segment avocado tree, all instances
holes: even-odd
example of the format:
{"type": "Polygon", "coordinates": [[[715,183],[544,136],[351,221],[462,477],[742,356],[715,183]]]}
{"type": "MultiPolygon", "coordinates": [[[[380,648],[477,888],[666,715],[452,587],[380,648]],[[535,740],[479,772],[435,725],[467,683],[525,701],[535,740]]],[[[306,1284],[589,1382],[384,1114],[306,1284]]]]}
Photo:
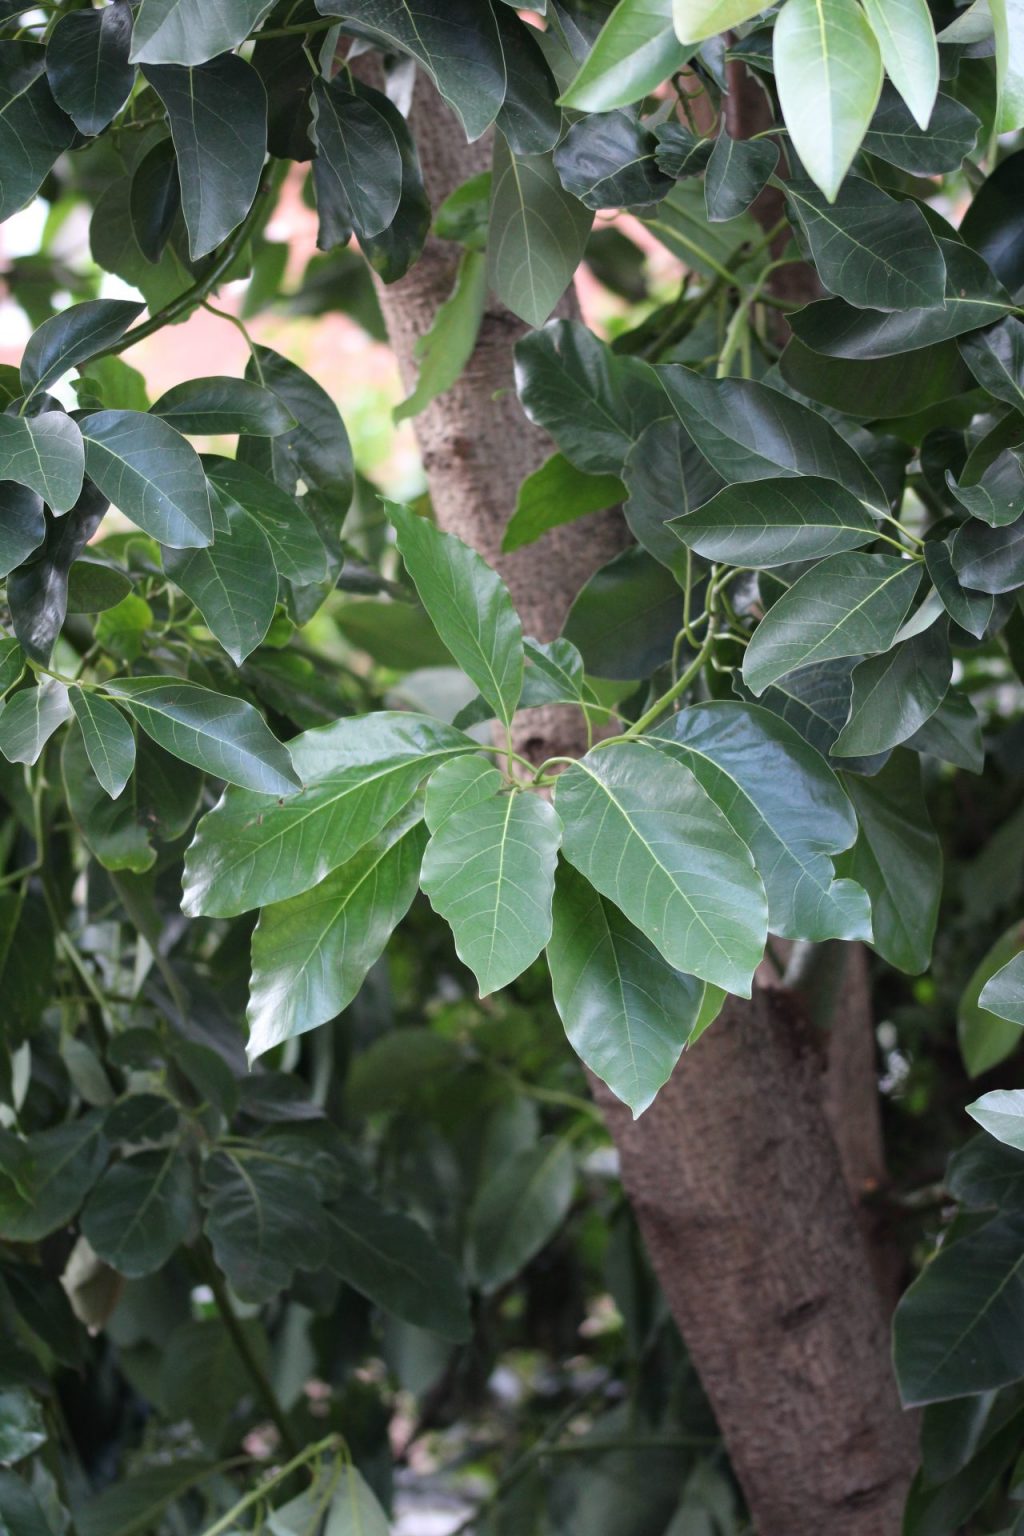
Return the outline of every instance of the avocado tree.
{"type": "Polygon", "coordinates": [[[413,1533],[428,1485],[456,1501],[447,1528],[475,1534],[985,1536],[1024,1529],[1024,1093],[1013,1059],[1024,1023],[1024,718],[1024,148],[1024,12],[1011,0],[783,0],[549,0],[526,11],[501,0],[43,0],[0,4],[0,218],[38,210],[39,245],[5,272],[30,332],[18,366],[0,367],[1,996],[0,1107],[0,1527],[16,1536],[383,1532],[392,1508],[413,1533]],[[395,350],[425,470],[425,494],[404,504],[378,494],[325,387],[259,330],[268,316],[339,310],[395,350]],[[152,400],[130,350],[205,309],[247,339],[245,376],[197,375],[152,400]],[[319,251],[296,278],[273,216],[295,194],[316,211],[319,251]],[[573,285],[581,270],[605,322],[584,324],[573,285]]]}

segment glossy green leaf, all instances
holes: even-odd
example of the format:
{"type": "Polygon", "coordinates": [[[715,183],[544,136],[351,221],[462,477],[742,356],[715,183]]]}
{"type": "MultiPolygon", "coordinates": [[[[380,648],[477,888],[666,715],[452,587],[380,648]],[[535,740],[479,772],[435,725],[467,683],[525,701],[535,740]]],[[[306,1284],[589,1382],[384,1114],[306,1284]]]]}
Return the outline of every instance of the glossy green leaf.
{"type": "Polygon", "coordinates": [[[204,1226],[217,1262],[240,1301],[264,1304],[289,1284],[296,1268],[318,1268],[326,1255],[327,1235],[316,1173],[296,1159],[261,1155],[258,1142],[254,1147],[215,1151],[204,1162],[201,1197],[206,1213],[204,1226]]]}
{"type": "MultiPolygon", "coordinates": [[[[385,284],[391,284],[403,277],[420,257],[431,226],[431,206],[424,183],[417,148],[403,116],[385,95],[373,91],[372,100],[377,109],[387,120],[398,145],[402,162],[401,200],[394,220],[379,236],[365,238],[361,243],[362,252],[373,270],[385,284]]],[[[357,83],[356,88],[359,93],[368,90],[357,83]]]]}
{"type": "MultiPolygon", "coordinates": [[[[981,126],[979,119],[969,108],[951,96],[940,93],[936,99],[926,128],[922,130],[894,87],[887,83],[883,88],[881,98],[863,142],[864,150],[916,176],[940,175],[958,170],[966,157],[974,149],[981,126]]],[[[878,0],[874,0],[875,9],[880,8],[878,0]]]]}
{"type": "Polygon", "coordinates": [[[132,172],[128,206],[132,233],[139,251],[147,263],[159,265],[180,218],[182,203],[178,164],[172,139],[169,135],[160,139],[139,159],[132,172]]]}
{"type": "Polygon", "coordinates": [[[871,914],[866,892],[849,879],[836,879],[833,857],[854,845],[858,832],[856,815],[832,769],[789,725],[765,709],[744,703],[722,701],[682,709],[649,739],[663,751],[690,770],[750,850],[767,891],[770,931],[784,937],[806,940],[871,938],[871,914]]]}
{"type": "Polygon", "coordinates": [[[113,505],[151,536],[174,548],[199,548],[212,542],[214,529],[206,480],[197,454],[186,439],[161,419],[133,411],[112,410],[95,413],[82,420],[87,473],[113,505]]]}
{"type": "Polygon", "coordinates": [[[202,819],[186,858],[183,908],[190,915],[230,916],[302,894],[347,862],[408,805],[426,776],[449,758],[478,751],[477,744],[457,730],[422,715],[379,712],[372,715],[339,720],[328,726],[308,731],[289,744],[290,757],[305,788],[280,802],[276,797],[228,790],[217,807],[202,819]]]}
{"type": "Polygon", "coordinates": [[[558,817],[547,802],[527,793],[511,792],[453,810],[435,827],[424,854],[421,884],[433,907],[452,926],[457,954],[476,976],[481,997],[486,996],[511,982],[536,959],[550,937],[553,882],[561,830],[558,817]]]}
{"type": "Polygon", "coordinates": [[[926,0],[864,0],[865,11],[880,48],[887,74],[922,129],[928,128],[937,93],[939,81],[939,57],[934,25],[926,0]]]}
{"type": "Polygon", "coordinates": [[[985,753],[982,735],[982,720],[971,701],[955,689],[951,689],[935,712],[907,739],[906,744],[910,750],[936,758],[976,774],[983,772],[985,764],[985,753]]]}
{"type": "Polygon", "coordinates": [[[553,930],[547,949],[554,1001],[570,1043],[581,1059],[638,1117],[650,1104],[671,1073],[699,1019],[708,985],[671,967],[653,944],[571,866],[562,862],[558,869],[553,908],[553,930]]]}
{"type": "Polygon", "coordinates": [[[970,389],[970,377],[952,341],[916,350],[904,356],[867,360],[838,360],[812,352],[792,337],[779,364],[779,371],[788,386],[818,404],[863,420],[880,417],[886,420],[908,416],[916,418],[938,404],[959,398],[970,389]]]}
{"type": "Polygon", "coordinates": [[[424,802],[424,819],[430,832],[435,832],[450,815],[495,798],[501,791],[504,782],[501,772],[483,757],[474,755],[453,758],[434,771],[427,785],[424,802]]]}
{"type": "Polygon", "coordinates": [[[105,869],[141,874],[152,867],[156,859],[139,794],[139,774],[132,778],[116,799],[112,799],[93,766],[83,732],[71,730],[65,737],[61,755],[64,789],[70,814],[87,849],[105,869]]]}
{"type": "Polygon", "coordinates": [[[951,618],[962,628],[977,638],[981,638],[992,622],[997,609],[997,598],[993,595],[970,590],[962,585],[953,567],[949,541],[933,539],[927,542],[924,549],[927,571],[951,618]]]}
{"type": "Polygon", "coordinates": [[[47,528],[42,497],[28,487],[13,481],[2,481],[0,485],[0,575],[6,575],[24,562],[44,541],[47,528]]]}
{"type": "Polygon", "coordinates": [[[987,1135],[979,1133],[953,1154],[947,1166],[945,1184],[953,1198],[970,1209],[982,1209],[994,1206],[1002,1210],[1020,1210],[1024,1204],[1024,1155],[987,1135]]]}
{"type": "Polygon", "coordinates": [[[313,123],[317,152],[314,162],[314,176],[320,220],[319,244],[323,250],[346,241],[352,229],[362,239],[379,235],[390,226],[399,208],[403,176],[401,151],[389,122],[367,94],[356,95],[348,86],[344,73],[331,80],[316,79],[312,89],[313,123]]]}
{"type": "Polygon", "coordinates": [[[165,550],[164,569],[201,613],[212,633],[238,666],[261,644],[273,619],[278,597],[278,578],[271,545],[260,523],[233,501],[221,502],[214,490],[215,541],[201,549],[165,550]]]}
{"type": "Polygon", "coordinates": [[[6,1131],[0,1141],[0,1221],[7,1242],[37,1242],[70,1223],[98,1178],[109,1153],[102,1131],[103,1116],[96,1110],[46,1131],[34,1132],[22,1142],[6,1131]]]}
{"type": "Polygon", "coordinates": [[[380,1308],[418,1328],[423,1328],[453,1342],[464,1342],[470,1335],[469,1307],[464,1285],[453,1261],[437,1247],[423,1227],[409,1217],[383,1208],[368,1195],[350,1187],[339,1202],[326,1211],[327,1235],[326,1266],[380,1308]]]}
{"type": "Polygon", "coordinates": [[[659,202],[673,187],[672,179],[659,169],[655,156],[658,143],[653,134],[630,111],[619,111],[582,116],[571,126],[554,151],[553,162],[563,187],[589,209],[644,207],[659,202]]]}
{"type": "Polygon", "coordinates": [[[661,129],[657,163],[669,174],[674,163],[683,160],[684,176],[651,214],[641,215],[644,226],[685,266],[712,279],[741,266],[749,248],[760,238],[758,224],[750,211],[723,223],[713,223],[708,217],[703,188],[696,176],[710,156],[713,145],[709,139],[666,153],[666,129],[661,129]]]}
{"type": "Polygon", "coordinates": [[[615,505],[623,499],[625,490],[618,476],[587,474],[577,469],[563,454],[554,454],[538,469],[524,479],[519,488],[515,512],[506,527],[501,548],[507,553],[532,543],[550,529],[615,505]]]}
{"type": "Polygon", "coordinates": [[[579,111],[602,112],[629,105],[651,93],[686,63],[692,50],[679,42],[674,29],[672,0],[619,0],[572,82],[561,98],[562,104],[579,111]]]}
{"type": "Polygon", "coordinates": [[[919,207],[910,200],[897,201],[861,177],[848,177],[839,192],[827,200],[809,182],[787,182],[787,198],[807,242],[819,277],[827,289],[856,307],[900,311],[942,304],[947,283],[944,256],[919,207]]]}
{"type": "Polygon", "coordinates": [[[331,1020],[352,1001],[416,894],[425,836],[417,815],[405,813],[313,888],[286,901],[265,905],[253,936],[248,1055],[251,1061],[284,1040],[331,1020]]]}
{"type": "Polygon", "coordinates": [[[872,779],[850,774],[843,775],[844,787],[856,810],[860,831],[854,848],[838,860],[838,871],[866,888],[871,899],[873,923],[873,948],[886,962],[914,975],[928,968],[937,920],[942,880],[942,851],[927,812],[918,759],[907,751],[897,752],[872,779]]]}
{"type": "Polygon", "coordinates": [[[631,547],[596,571],[575,598],[563,627],[563,635],[581,652],[587,671],[595,677],[623,680],[641,679],[669,660],[682,617],[682,594],[672,571],[653,559],[643,548],[631,547]]]}
{"type": "Polygon", "coordinates": [[[36,687],[23,689],[7,700],[0,709],[0,752],[8,762],[32,765],[38,760],[48,740],[71,714],[67,688],[55,679],[43,677],[36,687]]]}
{"type": "Polygon", "coordinates": [[[644,549],[685,581],[687,554],[673,525],[675,520],[704,506],[725,486],[722,477],[709,464],[678,416],[650,423],[628,453],[623,473],[629,496],[623,511],[631,532],[644,549]]]}
{"type": "Polygon", "coordinates": [[[481,252],[465,250],[460,260],[455,286],[450,296],[439,307],[430,328],[416,343],[415,353],[420,365],[415,390],[395,408],[393,415],[396,422],[413,417],[452,386],[460,376],[475,347],[485,306],[487,287],[486,259],[481,252]]]}
{"type": "Polygon", "coordinates": [[[630,742],[596,749],[560,776],[554,797],[564,825],[564,857],[641,929],[674,967],[740,995],[749,996],[753,972],[762,957],[767,927],[767,908],[763,887],[747,848],[692,771],[652,746],[630,742]]]}
{"type": "Polygon", "coordinates": [[[119,1161],[103,1175],[90,1194],[82,1214],[82,1230],[97,1255],[126,1278],[138,1278],[163,1268],[188,1233],[194,1214],[193,1177],[188,1162],[174,1145],[159,1151],[145,1151],[119,1161]]]}
{"type": "Polygon", "coordinates": [[[998,324],[987,329],[965,337],[960,343],[960,351],[977,381],[990,394],[1012,406],[1018,411],[1024,411],[1024,323],[1011,315],[998,324]]]}
{"type": "Polygon", "coordinates": [[[58,105],[72,120],[79,131],[87,135],[97,135],[110,123],[127,101],[135,81],[135,71],[129,60],[133,16],[128,0],[117,0],[99,11],[90,10],[61,15],[50,35],[46,55],[46,72],[51,92],[58,105]]]}
{"type": "Polygon", "coordinates": [[[973,455],[969,459],[958,485],[948,470],[946,477],[948,487],[958,502],[976,518],[994,528],[1000,528],[1017,521],[1024,513],[1024,466],[1019,453],[1006,448],[987,464],[972,463],[973,455]]]}
{"type": "Polygon", "coordinates": [[[31,200],[57,159],[71,144],[75,135],[75,124],[55,103],[45,72],[46,51],[39,43],[21,40],[0,42],[0,163],[5,168],[0,186],[0,222],[4,221],[31,200]]]}
{"type": "Polygon", "coordinates": [[[489,6],[479,7],[471,0],[402,0],[381,7],[377,0],[317,0],[317,11],[326,16],[336,15],[359,24],[360,33],[387,47],[412,56],[430,75],[443,99],[457,112],[469,140],[477,140],[496,119],[505,99],[507,73],[498,30],[489,6]]]}
{"type": "MultiPolygon", "coordinates": [[[[1024,1090],[992,1090],[966,1108],[968,1113],[991,1135],[1001,1142],[1020,1151],[1024,1151],[1024,1090]]],[[[1020,991],[1018,986],[1017,998],[1019,1002],[1020,991]]]]}
{"type": "Polygon", "coordinates": [[[673,18],[677,35],[684,44],[700,42],[739,25],[757,15],[763,7],[748,0],[673,0],[673,18]]]}
{"type": "Polygon", "coordinates": [[[244,700],[222,695],[204,687],[158,676],[125,678],[105,684],[106,692],[115,697],[154,741],[178,758],[218,778],[250,790],[291,797],[301,782],[293,767],[288,752],[274,736],[259,713],[244,700]]]}
{"type": "Polygon", "coordinates": [[[501,134],[496,135],[488,239],[488,278],[495,295],[517,316],[532,326],[543,325],[568,287],[581,260],[592,223],[592,214],[574,197],[565,191],[549,156],[516,157],[501,134]]]}
{"type": "Polygon", "coordinates": [[[275,0],[219,0],[214,8],[203,0],[145,0],[135,22],[132,44],[133,61],[149,64],[198,65],[226,52],[241,43],[273,7],[275,0]]]}
{"type": "Polygon", "coordinates": [[[45,667],[49,665],[52,651],[66,615],[70,569],[98,527],[108,505],[106,500],[88,480],[75,506],[64,516],[56,518],[46,513],[46,533],[43,545],[28,561],[8,576],[7,595],[13,628],[27,656],[45,667]]]}
{"type": "Polygon", "coordinates": [[[42,1406],[26,1388],[15,1385],[0,1387],[0,1459],[5,1467],[24,1461],[45,1444],[48,1437],[42,1406]]]}
{"type": "Polygon", "coordinates": [[[81,431],[71,417],[59,411],[46,411],[35,417],[0,415],[0,480],[14,481],[36,493],[58,514],[69,511],[81,493],[85,460],[81,431]]]}
{"type": "Polygon", "coordinates": [[[164,419],[179,432],[189,434],[230,434],[243,433],[260,436],[275,437],[295,426],[295,419],[281,398],[252,381],[219,376],[187,380],[165,392],[151,407],[151,413],[164,419]]]}
{"type": "Polygon", "coordinates": [[[70,703],[81,729],[89,762],[103,789],[114,800],[121,794],[134,769],[136,754],[134,734],[124,717],[110,702],[97,693],[75,687],[69,690],[70,703]]]}
{"type": "Polygon", "coordinates": [[[937,623],[896,645],[891,651],[863,660],[854,670],[850,716],[831,751],[837,757],[873,755],[905,742],[935,713],[949,689],[953,664],[946,623],[937,623]]]}
{"type": "Polygon", "coordinates": [[[537,30],[506,5],[497,4],[490,7],[498,28],[506,75],[505,97],[495,123],[515,153],[524,155],[543,154],[552,149],[558,141],[563,130],[562,114],[555,102],[558,86],[537,30]]]}
{"type": "Polygon", "coordinates": [[[49,318],[35,331],[26,344],[21,363],[21,380],[26,397],[45,389],[91,355],[118,340],[143,310],[143,305],[129,301],[101,299],[77,303],[49,318]]]}
{"type": "Polygon", "coordinates": [[[904,1405],[911,1407],[1001,1387],[1024,1376],[1024,1216],[1004,1216],[941,1249],[903,1296],[894,1317],[894,1363],[904,1405]]]}
{"type": "Polygon", "coordinates": [[[775,25],[773,52],[775,76],[785,122],[794,147],[808,175],[830,201],[834,200],[868,127],[878,101],[883,79],[882,57],[877,40],[857,0],[786,0],[775,25]]]}
{"type": "Polygon", "coordinates": [[[834,482],[808,476],[797,478],[766,480],[727,487],[694,511],[671,520],[667,526],[685,545],[712,560],[756,568],[822,558],[871,542],[877,535],[878,527],[859,499],[834,482]]]}
{"type": "Polygon", "coordinates": [[[189,237],[189,254],[193,262],[215,249],[249,212],[256,194],[266,152],[267,115],[266,94],[258,73],[238,55],[224,54],[205,63],[186,67],[148,63],[144,69],[146,78],[166,108],[178,165],[183,211],[189,237]]]}
{"type": "Polygon", "coordinates": [[[226,514],[231,517],[234,509],[240,509],[259,525],[271,547],[275,567],[282,578],[302,584],[323,580],[327,564],[325,548],[312,518],[300,502],[274,482],[244,462],[215,456],[203,456],[202,466],[226,514]]]}
{"type": "Polygon", "coordinates": [[[998,102],[995,127],[998,133],[1014,132],[1024,125],[1024,11],[1019,0],[989,0],[995,41],[996,67],[998,87],[998,102]]]}
{"type": "MultiPolygon", "coordinates": [[[[993,1008],[980,1000],[991,980],[1016,960],[1024,945],[1020,924],[1013,924],[988,949],[971,975],[960,999],[957,1016],[957,1035],[961,1056],[970,1078],[976,1077],[998,1065],[1016,1052],[1022,1042],[1020,1024],[1012,1017],[1007,1017],[1000,1006],[993,1008]]],[[[999,990],[991,1001],[999,1003],[999,990]]]]}
{"type": "Polygon", "coordinates": [[[1024,954],[1019,953],[986,981],[979,999],[981,1006],[1003,1018],[1024,1027],[1024,954]]]}
{"type": "Polygon", "coordinates": [[[777,165],[779,156],[778,147],[769,140],[747,140],[733,139],[723,130],[718,134],[707,168],[704,185],[708,218],[714,222],[723,222],[736,218],[746,210],[762,191],[777,165]]]}
{"type": "Polygon", "coordinates": [[[0,637],[0,697],[6,694],[20,679],[23,674],[25,663],[25,658],[18,643],[8,637],[0,637]]]}
{"type": "Polygon", "coordinates": [[[52,1529],[37,1498],[25,1480],[12,1470],[0,1471],[0,1518],[5,1524],[10,1536],[53,1536],[52,1529]]]}
{"type": "Polygon", "coordinates": [[[789,672],[813,662],[855,655],[875,654],[889,650],[906,616],[920,581],[920,566],[891,556],[848,553],[831,556],[802,575],[761,620],[745,652],[742,669],[744,681],[756,695],[789,672]]]}
{"type": "Polygon", "coordinates": [[[479,1191],[469,1216],[469,1244],[472,1272],[484,1295],[492,1294],[518,1273],[550,1240],[567,1216],[575,1184],[575,1171],[571,1149],[564,1139],[547,1138],[516,1153],[489,1177],[479,1191]]]}
{"type": "Polygon", "coordinates": [[[507,589],[499,577],[474,550],[455,537],[441,532],[435,525],[406,508],[388,502],[388,514],[395,527],[399,553],[441,640],[505,724],[510,726],[521,693],[524,662],[521,625],[507,589]]]}
{"type": "Polygon", "coordinates": [[[1019,518],[1015,523],[999,526],[986,526],[972,519],[953,536],[950,547],[953,568],[962,586],[982,592],[996,594],[1013,591],[1024,582],[1024,519],[1019,518]]]}

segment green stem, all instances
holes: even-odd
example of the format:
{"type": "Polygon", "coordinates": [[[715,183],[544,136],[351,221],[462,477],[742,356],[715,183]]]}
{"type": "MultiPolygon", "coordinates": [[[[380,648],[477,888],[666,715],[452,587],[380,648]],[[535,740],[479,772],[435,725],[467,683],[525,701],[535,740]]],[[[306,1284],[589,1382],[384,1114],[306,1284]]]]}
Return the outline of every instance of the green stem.
{"type": "MultiPolygon", "coordinates": [[[[712,614],[706,636],[696,656],[674,684],[630,727],[619,737],[612,740],[631,740],[643,734],[655,722],[675,700],[683,695],[699,674],[712,649],[717,629],[716,615],[712,614]]],[[[599,743],[598,748],[605,744],[599,743]]]]}
{"type": "Polygon", "coordinates": [[[254,1506],[264,1501],[268,1491],[286,1481],[289,1477],[321,1456],[333,1452],[344,1454],[344,1442],[338,1434],[332,1434],[299,1452],[287,1463],[243,1497],[214,1524],[203,1532],[201,1536],[219,1536],[233,1527],[241,1515],[254,1506]]]}
{"type": "Polygon", "coordinates": [[[301,1460],[299,1450],[286,1416],[264,1367],[255,1354],[235,1312],[225,1284],[208,1249],[202,1254],[201,1265],[206,1280],[210,1287],[220,1316],[226,1328],[236,1352],[269,1416],[279,1432],[281,1443],[288,1454],[301,1460]]]}

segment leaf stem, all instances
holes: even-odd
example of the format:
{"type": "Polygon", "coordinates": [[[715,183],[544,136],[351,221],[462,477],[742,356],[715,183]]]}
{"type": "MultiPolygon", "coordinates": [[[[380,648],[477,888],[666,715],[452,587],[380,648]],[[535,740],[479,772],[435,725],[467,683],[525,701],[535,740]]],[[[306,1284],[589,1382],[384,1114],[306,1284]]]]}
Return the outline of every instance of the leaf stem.
{"type": "Polygon", "coordinates": [[[218,1521],[203,1532],[201,1536],[219,1536],[232,1528],[240,1515],[256,1505],[264,1501],[269,1490],[279,1485],[293,1474],[321,1456],[330,1452],[345,1455],[345,1444],[341,1436],[335,1433],[307,1447],[248,1493],[226,1512],[218,1521]]]}
{"type": "MultiPolygon", "coordinates": [[[[610,739],[619,741],[635,739],[652,726],[671,704],[684,693],[699,674],[712,650],[717,630],[717,616],[712,614],[709,620],[708,630],[699,650],[693,660],[669,689],[657,699],[647,711],[619,737],[610,739]]],[[[597,743],[599,748],[606,743],[597,743]]]]}

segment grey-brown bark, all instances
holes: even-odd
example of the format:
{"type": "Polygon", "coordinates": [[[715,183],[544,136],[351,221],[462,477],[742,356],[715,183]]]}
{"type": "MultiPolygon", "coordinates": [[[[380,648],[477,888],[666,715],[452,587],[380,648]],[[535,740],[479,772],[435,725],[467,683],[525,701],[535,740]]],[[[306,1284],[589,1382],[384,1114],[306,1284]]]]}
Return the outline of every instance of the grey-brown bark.
{"type": "MultiPolygon", "coordinates": [[[[603,1090],[600,1100],[623,1160],[623,1176],[664,1291],[708,1390],[761,1536],[894,1536],[913,1461],[911,1426],[900,1411],[890,1371],[887,1332],[860,1228],[845,1185],[840,1155],[825,1118],[825,1057],[788,993],[759,991],[752,1005],[735,1002],[685,1059],[651,1109],[637,1122],[603,1090]]],[[[544,638],[557,634],[572,597],[589,574],[620,547],[621,526],[609,516],[569,525],[511,557],[500,557],[500,541],[521,479],[552,450],[546,438],[526,423],[512,391],[512,348],[523,327],[492,303],[471,363],[459,383],[416,421],[438,521],[482,551],[505,575],[528,630],[544,638]]],[[[403,282],[381,292],[386,322],[407,384],[414,378],[413,348],[451,288],[457,252],[432,240],[423,260],[403,282]]],[[[480,168],[482,150],[469,146],[430,88],[420,83],[414,108],[414,130],[434,200],[480,168]]],[[[573,753],[581,741],[562,716],[526,726],[537,753],[573,753]]],[[[852,1170],[858,1158],[851,1143],[842,1154],[852,1170]]]]}

